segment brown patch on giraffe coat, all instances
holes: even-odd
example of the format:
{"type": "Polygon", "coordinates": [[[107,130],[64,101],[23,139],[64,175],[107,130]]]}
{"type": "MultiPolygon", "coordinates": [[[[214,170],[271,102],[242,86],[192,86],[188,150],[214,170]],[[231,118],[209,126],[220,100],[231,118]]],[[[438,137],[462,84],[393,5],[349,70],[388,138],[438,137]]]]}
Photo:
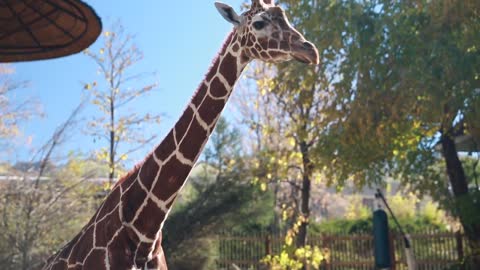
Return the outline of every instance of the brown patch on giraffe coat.
{"type": "Polygon", "coordinates": [[[127,176],[126,176],[120,180],[121,182],[121,186],[123,191],[124,191],[129,187],[132,185],[136,178],[138,171],[138,170],[140,167],[136,168],[133,169],[133,170],[129,172],[127,176]]]}
{"type": "Polygon", "coordinates": [[[161,161],[166,160],[176,148],[174,139],[173,134],[173,130],[171,130],[161,143],[156,149],[154,153],[161,161]]]}
{"type": "Polygon", "coordinates": [[[220,62],[219,58],[217,58],[214,63],[210,70],[209,71],[206,76],[205,79],[206,82],[210,82],[212,79],[217,73],[220,62]]]}
{"type": "Polygon", "coordinates": [[[200,116],[208,125],[212,124],[214,120],[222,111],[227,101],[223,99],[219,100],[215,100],[210,97],[206,97],[206,98],[203,104],[198,110],[200,116]]]}
{"type": "Polygon", "coordinates": [[[148,243],[140,243],[138,247],[137,246],[135,261],[136,266],[140,268],[141,269],[145,269],[145,265],[147,264],[148,260],[148,256],[152,248],[152,244],[148,243]]]}
{"type": "Polygon", "coordinates": [[[269,41],[268,47],[271,49],[274,48],[278,48],[278,42],[276,40],[272,39],[270,40],[269,41]]]}
{"type": "Polygon", "coordinates": [[[246,46],[251,47],[256,43],[254,42],[256,42],[254,37],[252,36],[250,36],[247,42],[246,46]]]}
{"type": "Polygon", "coordinates": [[[93,249],[94,245],[93,241],[94,231],[94,226],[91,226],[81,237],[78,241],[78,244],[74,246],[73,250],[71,251],[71,255],[68,261],[70,265],[71,264],[74,264],[78,262],[78,258],[86,258],[89,252],[93,249]]]}
{"type": "Polygon", "coordinates": [[[263,38],[259,40],[258,43],[260,44],[261,48],[268,48],[269,43],[269,39],[265,38],[263,38]]]}
{"type": "Polygon", "coordinates": [[[206,84],[203,82],[197,91],[192,99],[191,103],[196,107],[200,106],[200,105],[202,102],[207,93],[208,88],[206,84]]]}
{"type": "Polygon", "coordinates": [[[135,182],[131,187],[122,197],[122,201],[123,209],[122,208],[123,213],[124,221],[128,223],[132,221],[137,211],[140,207],[142,204],[144,199],[147,194],[141,187],[139,183],[135,182]]]}
{"type": "Polygon", "coordinates": [[[247,36],[245,35],[243,35],[240,42],[242,47],[244,47],[246,45],[247,41],[247,36]]]}
{"type": "Polygon", "coordinates": [[[120,210],[117,207],[117,211],[116,211],[111,215],[107,218],[97,223],[97,227],[95,237],[95,245],[98,247],[106,247],[108,243],[114,236],[117,231],[122,225],[122,221],[120,220],[119,213],[120,210]]]}
{"type": "Polygon", "coordinates": [[[136,248],[137,244],[141,241],[140,240],[138,236],[133,229],[129,227],[123,226],[122,229],[119,234],[112,242],[108,247],[112,247],[116,245],[122,245],[121,251],[124,252],[125,257],[126,256],[133,256],[133,252],[136,248]]]}
{"type": "MultiPolygon", "coordinates": [[[[225,55],[223,59],[220,67],[221,73],[225,78],[231,87],[232,86],[234,85],[237,78],[237,58],[232,55],[233,54],[227,53],[229,54],[225,55]]],[[[224,96],[226,95],[221,95],[224,96]]]]}
{"type": "Polygon", "coordinates": [[[105,200],[101,209],[101,210],[97,216],[99,217],[96,219],[100,219],[102,218],[107,214],[111,212],[112,210],[116,208],[119,203],[120,199],[120,190],[119,188],[115,188],[105,200]]]}
{"type": "Polygon", "coordinates": [[[245,64],[250,60],[247,54],[245,53],[247,52],[242,52],[240,56],[240,58],[241,64],[245,64]]]}
{"type": "Polygon", "coordinates": [[[263,59],[267,59],[270,58],[269,54],[267,52],[263,51],[260,52],[262,53],[260,53],[263,59]]]}
{"type": "Polygon", "coordinates": [[[239,51],[240,47],[237,43],[235,44],[234,44],[232,48],[233,52],[235,52],[235,53],[239,51]]]}
{"type": "Polygon", "coordinates": [[[193,117],[194,117],[194,112],[189,106],[182,115],[175,125],[175,128],[176,138],[177,144],[181,140],[188,128],[193,117]]]}
{"type": "Polygon", "coordinates": [[[150,155],[145,161],[144,165],[143,165],[139,175],[140,176],[140,180],[147,190],[151,190],[150,189],[159,169],[159,166],[152,156],[150,155]]]}
{"type": "Polygon", "coordinates": [[[166,215],[163,211],[159,209],[155,203],[150,199],[148,199],[147,204],[140,213],[139,218],[135,221],[134,226],[143,234],[150,239],[155,239],[156,233],[160,230],[160,226],[166,215]]]}
{"type": "MultiPolygon", "coordinates": [[[[104,262],[105,255],[106,257],[105,251],[96,249],[86,259],[83,269],[101,270],[106,269],[106,266],[104,262]]],[[[115,268],[111,267],[110,269],[121,269],[119,268],[115,268]]]]}
{"type": "Polygon", "coordinates": [[[256,58],[259,58],[260,56],[257,50],[256,49],[252,49],[250,50],[252,55],[256,58]]]}
{"type": "Polygon", "coordinates": [[[175,158],[173,158],[165,164],[162,168],[159,178],[159,180],[153,188],[153,192],[159,199],[164,201],[171,197],[183,184],[191,169],[191,166],[183,164],[175,158]]]}
{"type": "MultiPolygon", "coordinates": [[[[183,155],[186,158],[193,162],[199,153],[203,143],[206,139],[208,135],[206,130],[200,125],[196,119],[192,123],[190,128],[187,132],[186,137],[187,139],[183,141],[180,145],[179,150],[183,155]]],[[[199,113],[203,120],[210,124],[213,120],[209,121],[203,117],[202,113],[202,108],[206,107],[210,107],[210,103],[204,103],[199,109],[199,113]]]]}
{"type": "Polygon", "coordinates": [[[290,50],[290,46],[287,41],[281,41],[280,44],[280,49],[285,50],[283,51],[287,51],[290,50]]]}
{"type": "Polygon", "coordinates": [[[130,228],[124,227],[117,237],[112,241],[108,248],[108,257],[110,264],[110,269],[131,269],[133,265],[133,252],[136,248],[137,244],[139,240],[136,234],[130,228]]]}
{"type": "Polygon", "coordinates": [[[210,93],[213,97],[220,98],[221,98],[227,95],[227,90],[223,83],[222,83],[218,77],[217,77],[211,82],[210,89],[210,93]]]}

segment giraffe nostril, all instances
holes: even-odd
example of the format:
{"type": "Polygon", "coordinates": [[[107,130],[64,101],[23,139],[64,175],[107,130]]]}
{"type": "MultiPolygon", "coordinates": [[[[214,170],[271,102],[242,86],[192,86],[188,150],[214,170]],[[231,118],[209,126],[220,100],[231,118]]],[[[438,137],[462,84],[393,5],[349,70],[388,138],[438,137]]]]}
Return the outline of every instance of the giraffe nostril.
{"type": "Polygon", "coordinates": [[[308,42],[304,42],[303,44],[304,48],[309,49],[314,49],[314,47],[312,43],[308,42]]]}

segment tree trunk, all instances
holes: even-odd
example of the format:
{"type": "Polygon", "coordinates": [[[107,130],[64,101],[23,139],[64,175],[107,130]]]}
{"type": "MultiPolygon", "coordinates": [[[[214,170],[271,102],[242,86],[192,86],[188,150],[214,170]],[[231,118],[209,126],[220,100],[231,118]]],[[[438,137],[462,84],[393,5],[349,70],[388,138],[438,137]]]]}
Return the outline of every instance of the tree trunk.
{"type": "Polygon", "coordinates": [[[110,156],[109,163],[109,184],[112,185],[114,181],[115,173],[115,109],[114,104],[113,97],[111,97],[110,104],[110,114],[111,120],[110,118],[111,123],[110,138],[110,149],[109,158],[110,156]]]}
{"type": "Polygon", "coordinates": [[[310,213],[310,209],[309,205],[311,188],[312,165],[309,157],[308,146],[305,141],[300,143],[300,148],[303,160],[303,174],[301,194],[301,214],[304,218],[301,222],[298,233],[296,241],[296,247],[304,247],[307,241],[307,237],[308,221],[310,213]]]}
{"type": "Polygon", "coordinates": [[[469,192],[468,182],[461,162],[458,155],[453,138],[448,134],[442,134],[441,141],[447,172],[454,196],[456,210],[469,242],[470,247],[472,248],[473,254],[472,260],[473,264],[473,269],[480,269],[480,223],[478,218],[480,215],[480,204],[474,200],[469,192]]]}

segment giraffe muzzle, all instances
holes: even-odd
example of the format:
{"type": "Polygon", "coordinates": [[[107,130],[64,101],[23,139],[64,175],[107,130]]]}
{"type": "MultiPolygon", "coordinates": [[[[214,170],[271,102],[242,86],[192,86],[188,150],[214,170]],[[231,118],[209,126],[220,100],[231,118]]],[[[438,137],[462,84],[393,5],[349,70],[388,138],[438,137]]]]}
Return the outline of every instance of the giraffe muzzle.
{"type": "Polygon", "coordinates": [[[298,45],[294,47],[297,47],[293,50],[292,55],[294,59],[300,62],[307,64],[315,65],[319,64],[319,54],[317,49],[313,43],[307,41],[303,41],[298,45]]]}

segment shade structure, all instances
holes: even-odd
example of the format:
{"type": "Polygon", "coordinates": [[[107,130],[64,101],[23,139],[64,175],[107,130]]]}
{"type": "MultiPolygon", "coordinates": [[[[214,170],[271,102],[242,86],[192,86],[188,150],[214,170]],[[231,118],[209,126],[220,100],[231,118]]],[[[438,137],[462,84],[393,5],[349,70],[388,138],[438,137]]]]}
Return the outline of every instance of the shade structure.
{"type": "Polygon", "coordinates": [[[0,0],[0,62],[13,62],[37,60],[55,58],[70,55],[81,51],[93,43],[101,33],[102,25],[100,19],[89,5],[79,0],[0,0]]]}

